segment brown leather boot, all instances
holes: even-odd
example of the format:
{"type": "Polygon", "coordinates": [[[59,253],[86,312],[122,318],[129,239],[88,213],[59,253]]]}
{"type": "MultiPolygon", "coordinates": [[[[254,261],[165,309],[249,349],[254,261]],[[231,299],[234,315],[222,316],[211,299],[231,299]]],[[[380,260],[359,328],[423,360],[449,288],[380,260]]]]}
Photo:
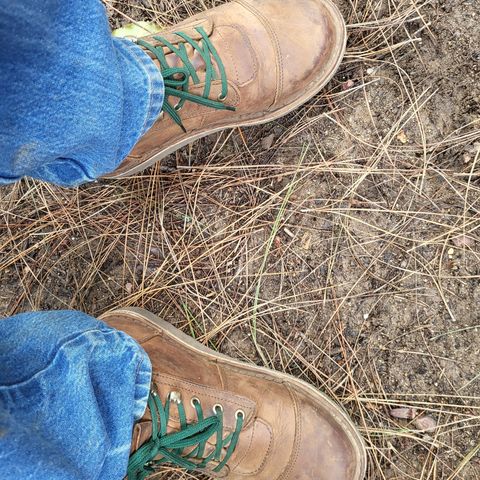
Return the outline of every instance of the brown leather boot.
{"type": "Polygon", "coordinates": [[[306,102],[327,83],[335,72],[343,56],[346,42],[345,24],[339,11],[330,0],[236,0],[197,15],[156,35],[136,40],[156,61],[164,76],[166,95],[162,116],[137,144],[129,156],[110,177],[121,178],[138,172],[183,146],[207,135],[228,128],[264,123],[284,115],[306,102]]]}
{"type": "Polygon", "coordinates": [[[152,391],[147,412],[134,429],[128,480],[140,480],[154,478],[162,464],[167,463],[218,478],[241,480],[248,478],[259,480],[360,480],[365,476],[366,456],[363,442],[351,421],[342,409],[310,385],[288,375],[240,362],[212,351],[154,315],[142,309],[127,308],[107,313],[101,318],[114,328],[124,331],[137,340],[149,355],[153,368],[152,391]]]}

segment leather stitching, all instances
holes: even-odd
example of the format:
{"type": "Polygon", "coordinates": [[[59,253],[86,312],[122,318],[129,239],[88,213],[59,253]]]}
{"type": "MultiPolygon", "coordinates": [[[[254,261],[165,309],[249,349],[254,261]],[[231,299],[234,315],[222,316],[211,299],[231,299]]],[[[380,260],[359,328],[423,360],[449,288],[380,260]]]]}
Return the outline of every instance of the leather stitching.
{"type": "MultiPolygon", "coordinates": [[[[167,386],[176,388],[180,388],[184,389],[183,384],[190,386],[186,388],[188,391],[198,393],[198,390],[202,390],[204,389],[211,390],[215,390],[215,388],[193,383],[186,380],[180,379],[179,380],[182,384],[180,387],[175,381],[175,378],[168,375],[158,373],[154,373],[154,377],[161,379],[159,383],[167,386]],[[166,380],[169,378],[173,380],[170,381],[166,380]]],[[[239,396],[230,392],[225,392],[239,399],[235,401],[226,399],[224,396],[215,395],[211,393],[203,393],[201,394],[213,399],[220,400],[238,407],[242,407],[254,411],[254,402],[247,399],[239,396]]]]}
{"type": "MultiPolygon", "coordinates": [[[[206,387],[201,385],[191,384],[189,381],[190,387],[182,384],[186,381],[181,380],[181,385],[163,380],[162,374],[155,374],[152,376],[156,379],[159,377],[158,381],[154,380],[154,382],[160,386],[165,386],[174,389],[179,389],[191,393],[192,397],[197,395],[211,399],[215,403],[221,402],[222,403],[227,403],[235,408],[243,409],[248,411],[248,416],[245,425],[248,426],[254,418],[255,408],[253,402],[249,402],[246,398],[243,403],[238,395],[230,394],[235,396],[238,400],[229,400],[222,396],[218,396],[211,393],[205,393],[203,389],[214,389],[211,387],[206,387]]],[[[173,419],[178,420],[178,414],[172,412],[171,416],[173,419]]]]}
{"type": "MultiPolygon", "coordinates": [[[[241,367],[234,365],[226,365],[226,367],[244,375],[248,376],[252,378],[260,378],[268,380],[273,382],[277,384],[284,385],[286,384],[285,380],[280,379],[258,372],[254,372],[246,371],[241,367]]],[[[167,335],[162,335],[153,327],[148,323],[137,317],[128,317],[130,322],[140,324],[144,327],[149,330],[153,333],[152,337],[160,335],[164,341],[166,341],[171,345],[175,345],[178,349],[178,341],[172,339],[167,335]]],[[[218,365],[222,365],[223,363],[222,359],[206,359],[207,362],[212,363],[218,365]]],[[[182,345],[182,348],[189,349],[183,345],[182,345]]],[[[197,352],[198,354],[202,354],[202,352],[197,352]]],[[[161,327],[157,329],[161,331],[161,327]]]]}
{"type": "Polygon", "coordinates": [[[244,460],[248,453],[252,447],[256,429],[257,427],[257,423],[256,421],[253,425],[252,433],[250,437],[250,441],[247,449],[246,449],[244,454],[241,458],[237,459],[236,463],[231,466],[232,471],[233,470],[239,466],[244,460]]]}
{"type": "MultiPolygon", "coordinates": [[[[266,453],[262,462],[258,468],[254,471],[247,473],[234,472],[235,474],[247,477],[251,477],[252,475],[257,474],[264,469],[265,466],[272,450],[273,444],[273,439],[274,437],[273,432],[269,424],[260,419],[257,419],[258,423],[263,424],[268,430],[270,434],[270,439],[266,453]]],[[[232,470],[239,466],[241,462],[240,460],[235,466],[231,466],[232,470]]],[[[242,459],[242,462],[250,449],[250,446],[242,459]]],[[[254,435],[253,434],[251,442],[253,442],[254,435]]]]}
{"type": "Polygon", "coordinates": [[[284,69],[282,51],[281,53],[280,42],[277,35],[275,30],[268,19],[259,11],[254,7],[248,3],[244,0],[235,0],[240,4],[258,18],[263,24],[272,39],[277,55],[276,54],[277,82],[275,96],[273,104],[274,106],[277,103],[283,91],[283,84],[284,80],[283,75],[284,69]]]}
{"type": "Polygon", "coordinates": [[[236,83],[239,84],[239,73],[237,67],[237,65],[231,51],[230,42],[226,39],[225,39],[220,30],[220,28],[224,28],[229,26],[227,25],[220,25],[216,27],[216,29],[218,34],[226,45],[226,48],[231,59],[231,62],[235,70],[236,79],[236,83]]]}
{"type": "Polygon", "coordinates": [[[297,462],[299,454],[302,435],[301,415],[299,413],[298,403],[295,395],[287,386],[287,391],[288,391],[294,406],[295,414],[295,425],[296,429],[294,439],[294,443],[290,457],[286,467],[282,474],[279,476],[277,480],[287,480],[292,477],[290,476],[293,468],[297,462]]]}
{"type": "Polygon", "coordinates": [[[221,33],[219,30],[218,34],[222,37],[223,41],[227,44],[227,48],[236,72],[237,82],[238,86],[244,86],[255,79],[258,74],[258,60],[255,52],[249,38],[248,37],[241,26],[237,24],[231,24],[229,25],[224,24],[216,26],[218,29],[223,28],[233,28],[239,33],[243,40],[247,44],[250,55],[253,62],[253,70],[251,76],[244,82],[240,83],[240,78],[235,60],[236,60],[232,53],[230,46],[230,44],[221,33]]]}

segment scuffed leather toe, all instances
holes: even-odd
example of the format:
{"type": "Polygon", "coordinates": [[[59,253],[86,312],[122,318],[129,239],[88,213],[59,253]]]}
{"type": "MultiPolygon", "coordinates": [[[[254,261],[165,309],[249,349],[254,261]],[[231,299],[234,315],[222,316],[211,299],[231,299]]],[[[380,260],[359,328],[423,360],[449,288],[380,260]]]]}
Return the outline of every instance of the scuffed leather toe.
{"type": "Polygon", "coordinates": [[[263,0],[239,0],[245,7],[254,11],[269,32],[277,51],[277,59],[276,66],[278,74],[278,90],[277,101],[281,104],[291,102],[311,88],[316,88],[320,79],[328,78],[336,69],[344,54],[346,42],[346,32],[344,20],[336,6],[328,0],[263,0]]]}
{"type": "Polygon", "coordinates": [[[289,469],[284,478],[299,480],[359,480],[363,478],[365,467],[364,454],[358,434],[346,420],[339,407],[332,408],[332,404],[319,396],[316,401],[300,392],[295,392],[295,398],[298,412],[297,417],[296,444],[289,465],[289,469]]]}

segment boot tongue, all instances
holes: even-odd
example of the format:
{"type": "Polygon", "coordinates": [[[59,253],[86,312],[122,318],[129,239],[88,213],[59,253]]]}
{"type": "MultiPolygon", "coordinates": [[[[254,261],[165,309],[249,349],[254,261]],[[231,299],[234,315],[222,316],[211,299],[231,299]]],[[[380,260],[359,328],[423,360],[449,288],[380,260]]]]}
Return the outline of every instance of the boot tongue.
{"type": "MultiPolygon", "coordinates": [[[[190,44],[185,44],[185,45],[189,60],[197,73],[200,79],[203,80],[206,70],[206,64],[204,60],[197,50],[194,50],[190,44]]],[[[174,53],[168,50],[164,50],[166,54],[166,59],[169,66],[173,68],[180,68],[184,67],[182,60],[174,53]]]]}
{"type": "Polygon", "coordinates": [[[133,431],[131,447],[130,454],[132,454],[148,441],[152,438],[152,424],[151,420],[142,419],[137,423],[135,425],[133,431]]]}

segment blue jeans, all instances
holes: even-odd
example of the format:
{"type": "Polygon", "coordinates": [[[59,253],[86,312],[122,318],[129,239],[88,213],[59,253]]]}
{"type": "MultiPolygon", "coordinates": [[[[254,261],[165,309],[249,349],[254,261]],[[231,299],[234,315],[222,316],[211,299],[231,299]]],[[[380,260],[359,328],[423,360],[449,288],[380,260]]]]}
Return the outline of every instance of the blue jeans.
{"type": "MultiPolygon", "coordinates": [[[[0,0],[0,183],[9,183],[28,176],[65,186],[74,186],[94,179],[114,170],[160,114],[165,90],[161,74],[149,57],[137,46],[126,40],[112,39],[103,5],[97,0],[0,0]]],[[[0,478],[47,480],[122,479],[127,469],[133,424],[143,415],[150,387],[151,365],[146,353],[133,339],[84,314],[77,312],[44,312],[19,315],[0,321],[0,478]]]]}
{"type": "Polygon", "coordinates": [[[80,312],[57,311],[51,312],[21,314],[0,321],[0,479],[37,480],[122,480],[126,474],[134,422],[143,416],[150,388],[151,366],[148,356],[140,346],[126,334],[111,328],[102,322],[80,312]]]}
{"type": "Polygon", "coordinates": [[[164,96],[164,87],[161,73],[147,54],[131,41],[112,38],[104,7],[99,0],[0,0],[0,183],[10,183],[27,176],[66,186],[75,186],[95,179],[114,170],[128,154],[142,134],[148,130],[160,114],[164,96]]]}

